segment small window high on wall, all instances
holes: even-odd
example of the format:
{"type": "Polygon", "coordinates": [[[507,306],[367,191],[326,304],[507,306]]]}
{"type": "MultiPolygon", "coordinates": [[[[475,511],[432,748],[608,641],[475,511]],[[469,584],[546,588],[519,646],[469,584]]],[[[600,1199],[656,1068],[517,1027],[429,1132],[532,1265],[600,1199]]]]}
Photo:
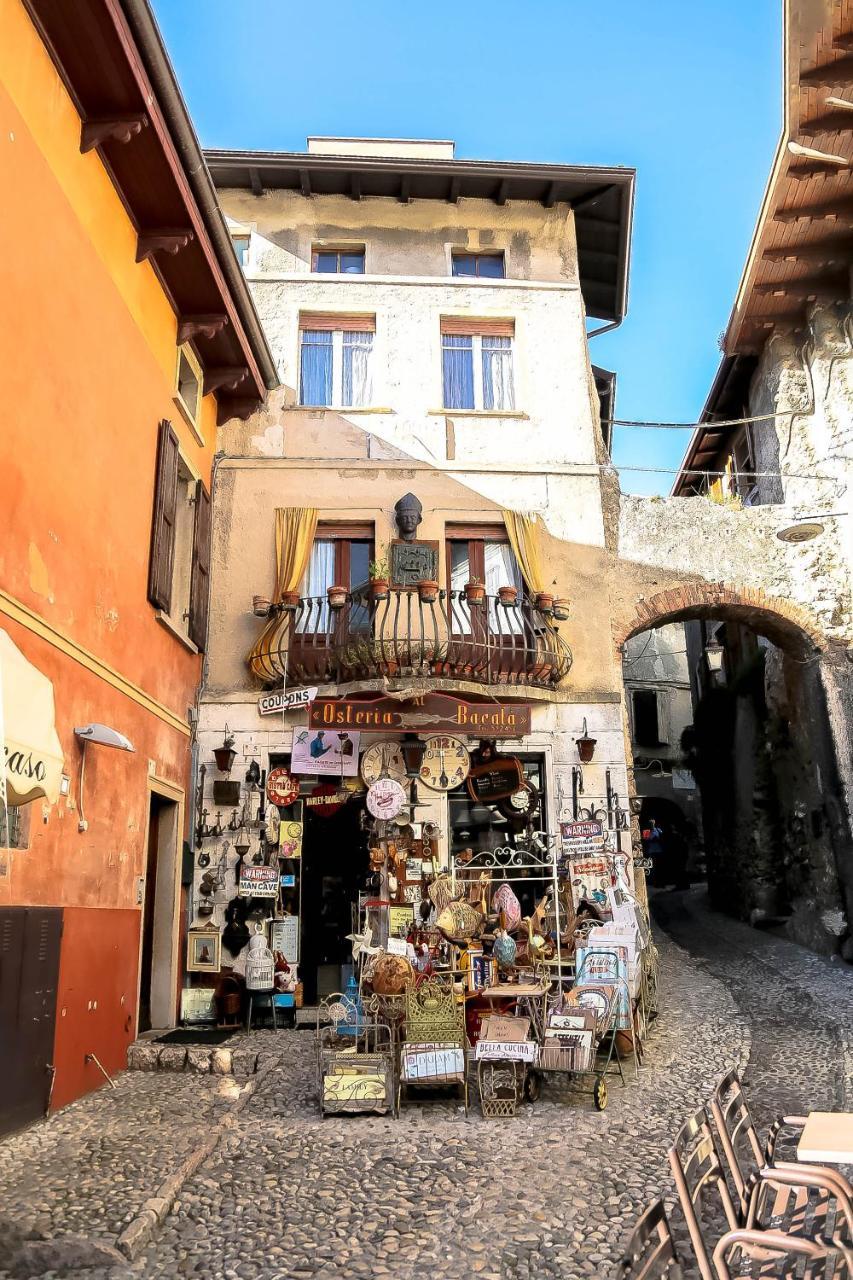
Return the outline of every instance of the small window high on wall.
{"type": "Polygon", "coordinates": [[[513,366],[514,324],[513,320],[472,320],[462,317],[443,317],[441,321],[443,408],[462,410],[513,411],[515,407],[514,374],[513,366]]]}
{"type": "Polygon", "coordinates": [[[299,404],[307,406],[349,408],[370,406],[373,393],[372,365],[375,330],[375,317],[370,315],[342,315],[323,313],[308,313],[300,317],[300,371],[299,404]]]}

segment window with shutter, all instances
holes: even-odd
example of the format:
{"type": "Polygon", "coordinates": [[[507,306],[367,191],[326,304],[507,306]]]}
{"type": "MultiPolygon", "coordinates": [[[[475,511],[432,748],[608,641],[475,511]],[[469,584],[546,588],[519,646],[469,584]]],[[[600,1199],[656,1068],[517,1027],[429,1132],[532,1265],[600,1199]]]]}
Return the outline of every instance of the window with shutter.
{"type": "Polygon", "coordinates": [[[179,446],[177,436],[168,420],[162,420],[159,427],[155,492],[149,568],[148,599],[157,608],[169,613],[171,609],[175,538],[175,529],[178,493],[179,446]]]}
{"type": "Polygon", "coordinates": [[[200,479],[196,484],[189,616],[188,621],[188,636],[199,650],[205,650],[209,602],[211,531],[210,497],[203,483],[200,479]]]}

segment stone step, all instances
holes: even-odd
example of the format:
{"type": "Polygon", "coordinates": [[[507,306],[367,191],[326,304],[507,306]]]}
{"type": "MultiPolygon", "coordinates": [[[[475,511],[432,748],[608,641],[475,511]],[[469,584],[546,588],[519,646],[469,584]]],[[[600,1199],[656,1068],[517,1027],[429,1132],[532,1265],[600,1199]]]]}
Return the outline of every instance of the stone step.
{"type": "Polygon", "coordinates": [[[127,1061],[129,1070],[182,1072],[186,1071],[201,1074],[248,1076],[257,1073],[260,1055],[257,1050],[239,1047],[191,1045],[186,1047],[179,1045],[161,1045],[149,1040],[140,1040],[128,1046],[127,1061]]]}

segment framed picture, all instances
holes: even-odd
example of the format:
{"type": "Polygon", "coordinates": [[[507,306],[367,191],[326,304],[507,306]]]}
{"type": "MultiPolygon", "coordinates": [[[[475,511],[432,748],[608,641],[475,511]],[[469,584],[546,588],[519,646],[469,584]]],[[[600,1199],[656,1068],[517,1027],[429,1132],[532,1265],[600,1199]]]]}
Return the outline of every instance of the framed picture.
{"type": "Polygon", "coordinates": [[[219,973],[221,958],[221,939],[219,929],[189,929],[187,937],[187,963],[186,967],[188,972],[198,972],[219,973]]]}
{"type": "Polygon", "coordinates": [[[217,1013],[215,1001],[215,988],[186,988],[181,991],[181,1022],[190,1025],[217,1021],[217,1013]]]}

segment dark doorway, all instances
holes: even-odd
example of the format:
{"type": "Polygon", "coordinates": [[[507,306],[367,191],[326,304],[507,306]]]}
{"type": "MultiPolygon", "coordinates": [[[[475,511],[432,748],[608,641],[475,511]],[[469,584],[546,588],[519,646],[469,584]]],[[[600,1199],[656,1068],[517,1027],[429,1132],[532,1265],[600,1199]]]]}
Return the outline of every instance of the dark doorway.
{"type": "Polygon", "coordinates": [[[138,1031],[173,1025],[175,1001],[173,967],[177,868],[178,804],[153,791],[150,795],[149,826],[142,919],[142,933],[138,1031]]]}
{"type": "Polygon", "coordinates": [[[62,917],[61,908],[0,908],[0,1043],[3,1047],[4,1077],[0,1098],[0,1134],[11,1132],[42,1117],[48,1109],[51,1085],[62,917]]]}
{"type": "Polygon", "coordinates": [[[362,799],[353,797],[332,816],[321,816],[306,807],[302,863],[302,900],[300,977],[303,982],[305,1004],[314,1004],[318,997],[343,987],[341,967],[352,963],[351,944],[345,936],[353,931],[354,911],[357,906],[359,891],[364,888],[368,866],[366,837],[361,828],[362,799]]]}

